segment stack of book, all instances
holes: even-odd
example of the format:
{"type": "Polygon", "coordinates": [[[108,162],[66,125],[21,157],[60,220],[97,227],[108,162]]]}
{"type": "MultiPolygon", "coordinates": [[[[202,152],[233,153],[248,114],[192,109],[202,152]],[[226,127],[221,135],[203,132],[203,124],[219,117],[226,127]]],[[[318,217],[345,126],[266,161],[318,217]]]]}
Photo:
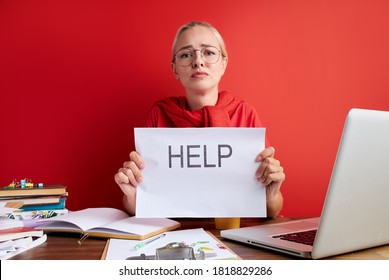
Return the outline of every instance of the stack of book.
{"type": "Polygon", "coordinates": [[[67,214],[68,210],[65,205],[68,194],[66,190],[66,186],[60,185],[41,185],[39,186],[34,186],[26,188],[6,187],[0,189],[0,202],[7,207],[19,208],[18,210],[8,214],[8,218],[19,220],[27,220],[47,218],[67,214]]]}
{"type": "Polygon", "coordinates": [[[43,243],[47,240],[47,236],[41,230],[25,227],[22,221],[10,219],[4,216],[0,216],[0,260],[8,259],[18,254],[27,250],[35,247],[43,243]]]}

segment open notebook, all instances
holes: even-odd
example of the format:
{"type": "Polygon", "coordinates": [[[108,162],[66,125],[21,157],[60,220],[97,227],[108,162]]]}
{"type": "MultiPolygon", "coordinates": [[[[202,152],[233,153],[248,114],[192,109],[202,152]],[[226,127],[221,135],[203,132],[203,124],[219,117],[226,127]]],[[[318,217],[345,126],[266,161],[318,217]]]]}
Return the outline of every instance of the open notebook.
{"type": "Polygon", "coordinates": [[[107,238],[133,239],[138,240],[142,240],[161,233],[178,228],[180,227],[180,223],[171,219],[161,218],[142,218],[130,217],[124,212],[118,209],[110,208],[90,208],[73,212],[68,214],[47,219],[43,219],[39,221],[40,225],[35,228],[40,229],[46,232],[78,232],[84,234],[84,236],[91,236],[107,238]]]}
{"type": "MultiPolygon", "coordinates": [[[[349,113],[346,120],[325,202],[322,211],[321,218],[315,218],[268,225],[242,228],[221,231],[222,237],[257,246],[301,257],[317,259],[385,244],[389,244],[389,181],[388,177],[389,165],[389,112],[359,109],[352,109],[349,113]],[[313,237],[314,239],[306,240],[313,237]]],[[[310,187],[314,187],[314,182],[309,182],[310,187]]]]}

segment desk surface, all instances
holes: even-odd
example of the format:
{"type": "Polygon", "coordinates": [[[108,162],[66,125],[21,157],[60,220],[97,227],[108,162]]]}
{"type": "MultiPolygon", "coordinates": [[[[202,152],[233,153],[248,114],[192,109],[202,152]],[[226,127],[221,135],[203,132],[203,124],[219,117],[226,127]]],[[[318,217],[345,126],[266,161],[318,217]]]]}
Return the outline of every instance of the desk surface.
{"type": "MultiPolygon", "coordinates": [[[[78,243],[80,236],[76,234],[67,234],[50,233],[46,242],[38,247],[28,250],[10,259],[29,260],[97,260],[101,258],[106,243],[106,239],[88,238],[80,245],[78,243]]],[[[279,253],[259,248],[220,238],[220,231],[215,229],[214,224],[214,219],[176,219],[182,224],[180,229],[203,228],[211,232],[233,251],[243,259],[250,260],[276,260],[297,259],[293,257],[279,253]]],[[[388,245],[336,256],[329,259],[356,259],[363,260],[371,259],[376,260],[385,259],[389,259],[389,245],[388,245]]],[[[291,218],[263,219],[253,218],[241,219],[241,227],[270,223],[274,223],[289,220],[291,218]]]]}

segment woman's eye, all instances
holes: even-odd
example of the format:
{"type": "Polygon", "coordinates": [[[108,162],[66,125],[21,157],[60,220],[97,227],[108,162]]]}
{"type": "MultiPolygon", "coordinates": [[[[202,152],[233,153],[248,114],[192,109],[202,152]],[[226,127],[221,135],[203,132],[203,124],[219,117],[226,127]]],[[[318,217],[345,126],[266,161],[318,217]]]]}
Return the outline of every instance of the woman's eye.
{"type": "Polygon", "coordinates": [[[204,51],[204,55],[207,56],[211,56],[215,55],[215,52],[211,51],[204,51]]]}
{"type": "Polygon", "coordinates": [[[192,57],[192,54],[190,53],[182,53],[180,56],[181,59],[187,59],[192,57]]]}

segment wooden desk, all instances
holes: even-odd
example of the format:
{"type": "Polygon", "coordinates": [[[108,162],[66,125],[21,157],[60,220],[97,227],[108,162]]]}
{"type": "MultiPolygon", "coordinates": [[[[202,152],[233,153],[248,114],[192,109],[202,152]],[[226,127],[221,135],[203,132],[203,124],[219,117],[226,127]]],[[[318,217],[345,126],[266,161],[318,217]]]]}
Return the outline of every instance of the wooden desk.
{"type": "MultiPolygon", "coordinates": [[[[78,243],[80,236],[76,234],[59,234],[49,233],[47,241],[43,244],[20,254],[12,258],[16,260],[92,260],[100,260],[106,243],[106,239],[87,238],[80,246],[78,243]]],[[[277,260],[298,259],[298,258],[267,250],[227,240],[221,238],[222,242],[243,259],[250,260],[277,260]]],[[[336,256],[329,259],[355,259],[363,260],[372,259],[376,260],[385,259],[389,259],[389,245],[388,245],[336,256]]],[[[216,237],[220,238],[220,231],[214,228],[214,219],[177,219],[181,224],[181,229],[202,228],[213,233],[216,237]]],[[[252,218],[246,218],[241,220],[241,227],[270,223],[273,223],[290,220],[290,218],[278,218],[273,220],[252,218]]]]}

